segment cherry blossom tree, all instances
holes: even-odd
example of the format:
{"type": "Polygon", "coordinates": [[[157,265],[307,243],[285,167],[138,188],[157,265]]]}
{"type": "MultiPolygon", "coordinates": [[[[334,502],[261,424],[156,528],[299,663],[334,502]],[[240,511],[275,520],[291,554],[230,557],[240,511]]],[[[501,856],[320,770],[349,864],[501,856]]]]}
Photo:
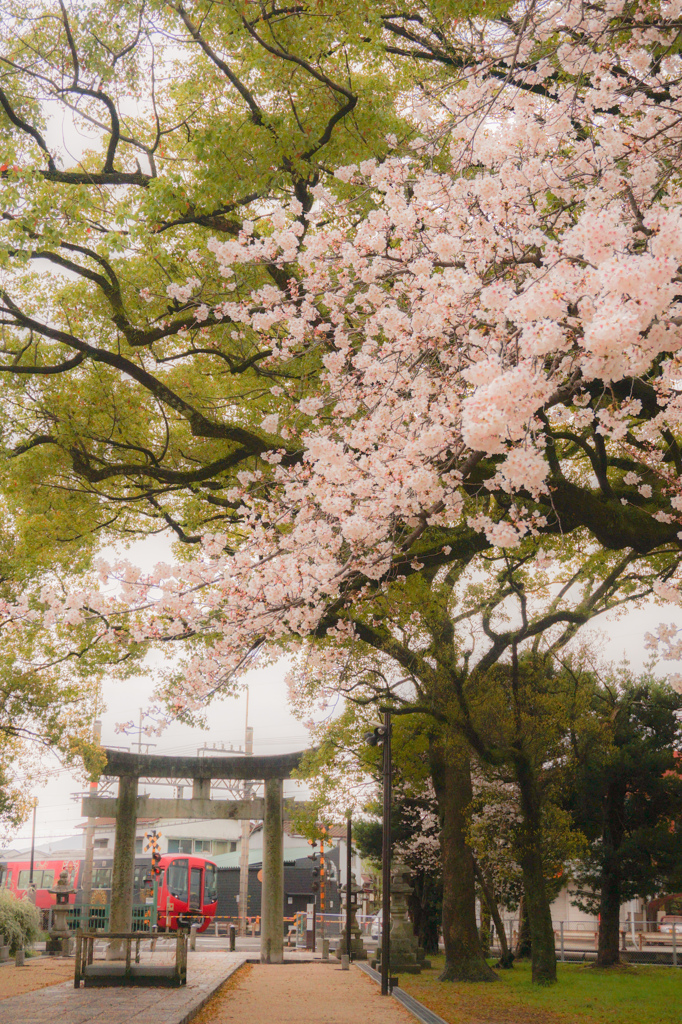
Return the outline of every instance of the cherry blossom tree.
{"type": "MultiPolygon", "coordinates": [[[[140,476],[200,493],[191,537],[169,508],[161,513],[181,537],[196,544],[192,556],[146,576],[128,565],[114,571],[122,585],[115,601],[89,591],[80,604],[134,640],[185,640],[186,656],[167,693],[174,712],[199,708],[207,697],[237,680],[257,651],[309,635],[330,643],[357,639],[401,655],[379,618],[386,588],[459,570],[488,548],[512,551],[540,538],[569,538],[665,566],[654,588],[661,599],[676,598],[682,512],[680,265],[681,261],[679,4],[526,0],[493,22],[464,18],[448,26],[449,78],[414,86],[403,99],[420,131],[406,150],[390,132],[384,153],[338,168],[335,179],[306,179],[305,195],[283,189],[244,206],[236,229],[217,236],[175,275],[150,269],[137,294],[147,313],[124,316],[130,287],[122,288],[113,257],[76,250],[98,268],[77,271],[121,332],[107,346],[84,342],[79,333],[99,323],[99,305],[81,319],[13,297],[11,279],[1,292],[2,314],[12,338],[6,374],[32,373],[33,339],[39,338],[41,373],[80,373],[83,361],[114,376],[117,405],[125,406],[139,387],[146,398],[143,420],[157,406],[172,411],[174,456],[184,461],[184,441],[191,442],[196,468],[162,466],[171,434],[168,419],[158,418],[156,431],[119,442],[112,426],[104,436],[96,417],[68,452],[73,468],[93,485],[140,476]],[[226,388],[213,358],[233,373],[237,364],[229,337],[263,376],[256,390],[226,388]],[[112,464],[111,449],[121,443],[121,462],[112,464]],[[209,504],[221,518],[208,525],[209,504]]],[[[55,438],[35,415],[36,406],[21,405],[26,437],[12,452],[17,457],[52,447],[55,438]]],[[[124,489],[115,495],[116,508],[140,496],[124,489]]],[[[55,615],[65,601],[54,593],[55,615]]]]}

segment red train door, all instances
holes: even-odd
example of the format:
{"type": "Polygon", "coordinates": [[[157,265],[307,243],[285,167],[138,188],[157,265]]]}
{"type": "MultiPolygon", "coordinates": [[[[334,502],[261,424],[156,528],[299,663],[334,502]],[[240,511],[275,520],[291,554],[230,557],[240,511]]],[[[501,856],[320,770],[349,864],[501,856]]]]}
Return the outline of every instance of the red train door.
{"type": "Polygon", "coordinates": [[[189,899],[189,910],[202,911],[202,871],[201,867],[192,866],[190,872],[189,899]]]}

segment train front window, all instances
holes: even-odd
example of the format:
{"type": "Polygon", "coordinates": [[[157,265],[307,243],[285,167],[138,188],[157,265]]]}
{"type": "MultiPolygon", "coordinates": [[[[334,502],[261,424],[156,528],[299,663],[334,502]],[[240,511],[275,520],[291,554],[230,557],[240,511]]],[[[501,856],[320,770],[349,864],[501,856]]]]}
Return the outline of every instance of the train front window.
{"type": "Polygon", "coordinates": [[[188,898],[188,871],[189,865],[187,859],[179,859],[173,861],[168,865],[167,872],[167,886],[170,893],[175,897],[186,902],[188,898]]]}
{"type": "Polygon", "coordinates": [[[204,904],[210,904],[216,902],[217,898],[217,871],[215,865],[206,862],[204,869],[205,870],[204,881],[204,904]]]}

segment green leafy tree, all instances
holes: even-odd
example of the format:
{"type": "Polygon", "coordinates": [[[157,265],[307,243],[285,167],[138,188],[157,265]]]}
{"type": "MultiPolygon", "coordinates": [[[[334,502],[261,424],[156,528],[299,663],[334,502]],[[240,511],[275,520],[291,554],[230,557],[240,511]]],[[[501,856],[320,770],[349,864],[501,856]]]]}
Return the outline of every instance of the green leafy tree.
{"type": "MultiPolygon", "coordinates": [[[[585,698],[568,675],[556,667],[555,657],[593,616],[648,595],[664,567],[636,555],[572,554],[560,547],[550,575],[532,557],[535,541],[514,555],[484,555],[470,576],[460,568],[412,576],[406,583],[384,588],[366,617],[358,608],[345,613],[354,637],[333,654],[326,645],[312,645],[292,684],[303,709],[326,693],[340,694],[361,708],[375,703],[392,704],[396,716],[420,714],[431,718],[429,764],[442,822],[443,878],[443,928],[446,950],[445,977],[493,977],[482,957],[474,913],[475,864],[467,837],[469,808],[474,798],[471,761],[499,772],[518,792],[519,818],[512,847],[520,865],[531,933],[534,977],[539,981],[554,981],[556,970],[548,881],[557,872],[546,864],[543,849],[543,816],[555,805],[553,774],[543,767],[564,757],[567,733],[585,698]]],[[[677,564],[677,555],[672,553],[669,568],[677,564]]]]}
{"type": "Polygon", "coordinates": [[[648,674],[635,679],[625,671],[601,673],[593,679],[593,693],[588,719],[572,730],[571,744],[574,755],[568,767],[567,803],[590,843],[574,873],[580,894],[576,904],[599,916],[598,966],[619,964],[620,904],[634,897],[648,898],[671,891],[678,891],[682,883],[682,727],[680,723],[682,697],[663,682],[648,674]]]}

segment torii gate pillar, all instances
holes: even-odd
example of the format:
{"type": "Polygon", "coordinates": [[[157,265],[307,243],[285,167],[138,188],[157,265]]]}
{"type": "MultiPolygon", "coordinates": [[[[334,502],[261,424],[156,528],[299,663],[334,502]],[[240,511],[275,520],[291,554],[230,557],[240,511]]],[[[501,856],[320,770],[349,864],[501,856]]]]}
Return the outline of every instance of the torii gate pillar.
{"type": "MultiPolygon", "coordinates": [[[[138,784],[138,777],[126,775],[119,778],[119,790],[116,805],[116,826],[112,880],[110,932],[130,932],[132,928],[132,916],[138,784]]],[[[120,959],[124,954],[124,944],[120,940],[111,942],[107,950],[107,959],[120,959]]]]}
{"type": "Polygon", "coordinates": [[[261,963],[278,964],[283,962],[283,927],[282,912],[284,896],[283,841],[283,786],[282,779],[272,778],[264,782],[264,815],[261,913],[261,963]]]}

